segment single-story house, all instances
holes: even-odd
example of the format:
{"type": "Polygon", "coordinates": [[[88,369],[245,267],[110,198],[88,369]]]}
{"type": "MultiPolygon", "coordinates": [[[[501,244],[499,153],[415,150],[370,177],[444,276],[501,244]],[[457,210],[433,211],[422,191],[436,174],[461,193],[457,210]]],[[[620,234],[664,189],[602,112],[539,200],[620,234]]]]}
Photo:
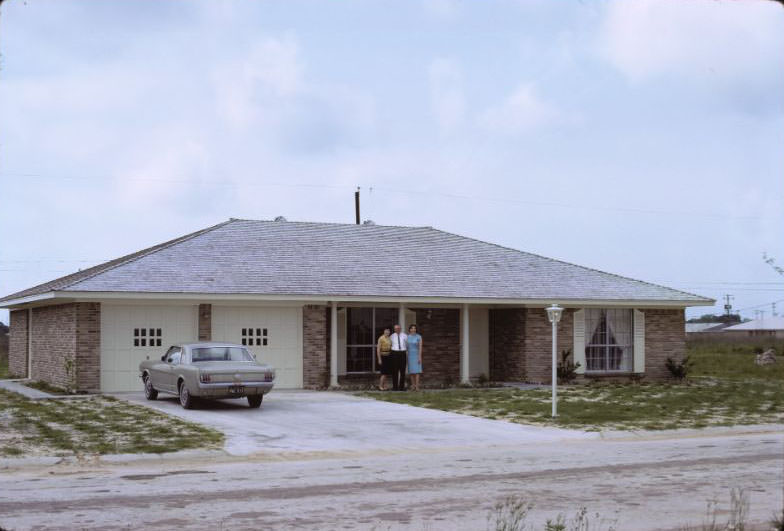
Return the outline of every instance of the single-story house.
{"type": "Polygon", "coordinates": [[[784,339],[784,317],[775,316],[767,318],[756,319],[721,329],[722,334],[729,338],[767,339],[767,338],[776,339],[784,339]]]}
{"type": "Polygon", "coordinates": [[[706,323],[701,322],[699,323],[687,323],[685,325],[685,330],[687,337],[696,337],[703,334],[720,331],[727,326],[725,323],[716,322],[706,323]]]}
{"type": "Polygon", "coordinates": [[[258,358],[276,366],[280,388],[314,388],[371,378],[377,371],[373,346],[385,326],[416,323],[424,339],[425,382],[467,382],[483,375],[495,381],[549,382],[551,371],[551,328],[544,307],[556,302],[566,308],[558,328],[558,349],[571,349],[584,377],[645,374],[647,379],[666,378],[665,359],[685,354],[684,308],[715,303],[711,299],[426,227],[409,227],[231,219],[214,226],[2,298],[0,306],[10,310],[10,373],[90,392],[139,390],[138,362],[159,355],[171,344],[199,340],[229,341],[247,345],[258,358]]]}

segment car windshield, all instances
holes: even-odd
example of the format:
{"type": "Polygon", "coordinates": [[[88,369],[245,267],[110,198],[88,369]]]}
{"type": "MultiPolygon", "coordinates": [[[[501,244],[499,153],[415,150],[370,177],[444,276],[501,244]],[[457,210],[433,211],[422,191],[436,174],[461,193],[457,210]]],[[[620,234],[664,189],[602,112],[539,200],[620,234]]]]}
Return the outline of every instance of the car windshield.
{"type": "Polygon", "coordinates": [[[213,347],[193,348],[191,354],[192,362],[221,361],[231,361],[235,362],[248,361],[253,361],[253,359],[246,349],[239,347],[213,347]]]}

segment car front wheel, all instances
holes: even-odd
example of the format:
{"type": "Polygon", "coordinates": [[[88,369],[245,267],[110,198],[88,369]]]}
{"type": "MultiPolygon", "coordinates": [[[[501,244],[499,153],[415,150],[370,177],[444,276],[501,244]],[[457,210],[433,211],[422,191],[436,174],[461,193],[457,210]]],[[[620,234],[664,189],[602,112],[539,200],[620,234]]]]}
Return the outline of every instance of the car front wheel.
{"type": "Polygon", "coordinates": [[[154,400],[158,397],[158,392],[152,385],[151,379],[149,375],[144,377],[144,386],[145,396],[147,400],[154,400]]]}
{"type": "Polygon", "coordinates": [[[179,390],[179,399],[181,406],[185,409],[192,409],[194,403],[194,399],[190,394],[185,384],[181,382],[179,390]]]}
{"type": "Polygon", "coordinates": [[[250,408],[259,408],[261,404],[263,399],[263,395],[249,395],[251,396],[247,396],[248,403],[250,408]]]}

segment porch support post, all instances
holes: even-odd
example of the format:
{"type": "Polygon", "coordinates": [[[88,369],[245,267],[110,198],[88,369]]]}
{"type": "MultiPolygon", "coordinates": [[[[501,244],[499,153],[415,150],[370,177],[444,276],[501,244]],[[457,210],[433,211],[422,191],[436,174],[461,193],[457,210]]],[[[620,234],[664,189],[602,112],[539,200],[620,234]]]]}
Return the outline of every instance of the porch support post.
{"type": "Polygon", "coordinates": [[[407,333],[406,325],[405,320],[405,306],[402,302],[399,305],[399,311],[398,322],[400,325],[403,333],[407,333]]]}
{"type": "Polygon", "coordinates": [[[332,301],[330,311],[331,311],[330,328],[330,387],[338,387],[338,326],[337,303],[336,301],[332,301]]]}
{"type": "Polygon", "coordinates": [[[460,379],[461,383],[470,383],[469,368],[469,340],[470,342],[469,325],[470,322],[469,317],[469,304],[463,304],[461,313],[462,315],[462,323],[461,330],[462,334],[461,345],[460,368],[460,379]]]}

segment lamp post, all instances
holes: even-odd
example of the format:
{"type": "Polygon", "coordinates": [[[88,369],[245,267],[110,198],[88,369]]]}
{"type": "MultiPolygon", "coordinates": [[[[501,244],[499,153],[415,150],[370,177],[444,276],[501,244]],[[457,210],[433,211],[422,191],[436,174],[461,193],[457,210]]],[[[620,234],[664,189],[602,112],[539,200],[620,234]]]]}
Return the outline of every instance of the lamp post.
{"type": "Polygon", "coordinates": [[[563,309],[556,304],[552,304],[551,306],[546,308],[547,315],[549,320],[552,325],[552,416],[554,419],[557,415],[557,325],[561,318],[563,309]]]}

